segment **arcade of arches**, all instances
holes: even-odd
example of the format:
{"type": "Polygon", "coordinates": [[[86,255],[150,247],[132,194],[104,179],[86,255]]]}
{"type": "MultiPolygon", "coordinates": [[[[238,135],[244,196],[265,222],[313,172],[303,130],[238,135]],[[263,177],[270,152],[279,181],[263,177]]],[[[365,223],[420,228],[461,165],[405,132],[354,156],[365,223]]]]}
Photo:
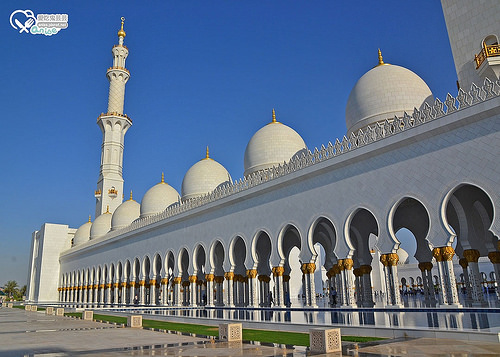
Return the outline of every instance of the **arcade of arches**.
{"type": "Polygon", "coordinates": [[[479,257],[488,257],[493,267],[496,287],[500,284],[500,244],[497,237],[489,230],[494,218],[494,207],[488,194],[478,186],[464,183],[450,191],[442,207],[442,222],[450,231],[449,245],[432,248],[428,235],[430,220],[427,208],[415,197],[403,197],[392,208],[387,222],[378,222],[368,209],[361,207],[353,211],[343,227],[336,227],[328,217],[318,217],[307,230],[307,238],[300,234],[300,230],[292,224],[284,224],[278,237],[272,237],[264,229],[258,230],[251,241],[239,236],[233,237],[226,246],[221,238],[198,244],[191,250],[185,247],[178,250],[157,251],[143,257],[130,258],[63,273],[60,279],[59,302],[116,305],[200,306],[253,307],[273,305],[279,307],[290,306],[290,251],[298,247],[302,274],[302,284],[306,306],[317,306],[313,274],[317,270],[315,245],[321,245],[325,253],[324,260],[331,306],[374,307],[372,277],[373,257],[369,244],[370,236],[378,237],[381,223],[388,225],[395,248],[380,255],[384,273],[382,279],[387,291],[386,306],[402,306],[397,268],[399,259],[396,253],[399,243],[394,233],[403,228],[409,229],[415,238],[417,247],[415,255],[421,273],[420,286],[427,306],[443,305],[459,306],[457,287],[452,259],[456,254],[460,259],[468,299],[474,307],[485,304],[478,264],[479,257]],[[347,256],[337,256],[337,239],[344,239],[351,250],[347,256]],[[309,249],[313,252],[312,259],[303,261],[303,251],[309,249]],[[277,251],[280,260],[271,261],[273,249],[277,251]],[[435,292],[434,275],[439,277],[437,293],[435,292]],[[244,263],[249,261],[254,262],[249,266],[244,263]]]}

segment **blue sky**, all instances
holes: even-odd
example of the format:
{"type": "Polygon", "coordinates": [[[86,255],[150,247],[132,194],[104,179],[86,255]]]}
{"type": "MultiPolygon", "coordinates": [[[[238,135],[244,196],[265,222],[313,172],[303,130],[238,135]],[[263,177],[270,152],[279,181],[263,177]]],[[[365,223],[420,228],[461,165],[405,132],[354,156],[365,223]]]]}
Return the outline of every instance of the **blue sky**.
{"type": "Polygon", "coordinates": [[[126,44],[130,52],[126,67],[132,72],[125,94],[125,111],[133,120],[133,125],[126,135],[124,161],[125,192],[132,190],[138,202],[149,187],[157,183],[164,171],[166,181],[179,191],[183,176],[190,166],[204,157],[206,144],[210,146],[211,156],[225,166],[234,179],[242,176],[244,150],[251,136],[271,119],[272,108],[276,109],[278,120],[292,127],[301,134],[310,150],[345,134],[345,107],[350,90],[364,73],[377,64],[377,48],[381,47],[385,62],[407,67],[422,77],[437,97],[444,99],[447,92],[456,93],[456,76],[440,3],[436,1],[409,2],[395,1],[280,1],[159,1],[141,2],[124,0],[72,2],[50,1],[1,1],[0,16],[2,53],[0,62],[2,123],[0,134],[1,195],[0,216],[0,286],[8,280],[26,283],[31,233],[45,222],[68,224],[77,229],[95,209],[94,193],[99,169],[101,133],[96,123],[97,116],[107,109],[108,82],[104,73],[111,64],[111,47],[116,44],[121,15],[125,17],[126,44]],[[65,13],[69,15],[69,27],[54,36],[20,34],[9,25],[10,14],[17,9],[29,9],[36,13],[65,13]]]}

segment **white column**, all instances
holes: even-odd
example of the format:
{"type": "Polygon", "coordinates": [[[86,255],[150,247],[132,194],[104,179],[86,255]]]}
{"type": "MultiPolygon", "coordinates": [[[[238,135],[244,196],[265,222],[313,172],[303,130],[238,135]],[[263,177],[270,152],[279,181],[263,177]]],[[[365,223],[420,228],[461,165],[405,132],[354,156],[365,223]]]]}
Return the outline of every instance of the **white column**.
{"type": "Polygon", "coordinates": [[[423,290],[424,288],[424,302],[426,306],[430,307],[435,306],[436,302],[433,281],[432,274],[432,270],[433,264],[430,262],[422,262],[417,265],[421,271],[423,290]]]}
{"type": "Polygon", "coordinates": [[[278,267],[273,267],[272,271],[274,280],[276,296],[275,295],[275,300],[274,302],[277,307],[282,307],[285,305],[284,296],[283,276],[284,272],[284,267],[280,266],[276,266],[278,267]]]}
{"type": "Polygon", "coordinates": [[[233,295],[234,291],[233,283],[234,276],[234,272],[225,272],[224,276],[226,280],[227,287],[226,291],[227,297],[227,302],[226,306],[230,307],[234,307],[234,297],[233,295]]]}
{"type": "Polygon", "coordinates": [[[363,289],[363,291],[359,293],[363,293],[363,306],[366,307],[372,307],[376,304],[374,302],[373,295],[371,277],[371,273],[372,269],[371,265],[362,265],[360,268],[363,289]]]}
{"type": "Polygon", "coordinates": [[[462,268],[462,272],[463,272],[466,295],[466,297],[465,302],[467,306],[471,306],[473,302],[472,294],[472,290],[471,283],[469,277],[468,266],[468,262],[466,258],[460,258],[459,263],[462,268]]]}
{"type": "Polygon", "coordinates": [[[190,277],[189,275],[190,291],[190,306],[195,307],[198,305],[197,302],[197,276],[195,275],[191,275],[190,277]]]}
{"type": "Polygon", "coordinates": [[[214,305],[214,297],[213,293],[214,289],[214,280],[215,278],[213,274],[206,274],[205,277],[207,283],[206,288],[206,306],[213,307],[214,305]]]}
{"type": "Polygon", "coordinates": [[[174,277],[173,284],[173,305],[176,306],[182,306],[181,295],[181,286],[182,278],[180,277],[174,277]]]}
{"type": "Polygon", "coordinates": [[[301,269],[304,275],[305,290],[306,300],[306,306],[315,307],[317,306],[316,301],[315,289],[314,280],[314,274],[316,267],[314,263],[302,263],[301,269]]]}
{"type": "Polygon", "coordinates": [[[471,287],[472,292],[473,306],[483,306],[487,305],[486,301],[485,301],[481,283],[481,275],[479,270],[478,261],[480,254],[478,250],[468,249],[469,250],[464,250],[463,254],[466,259],[468,263],[469,276],[471,287]]]}
{"type": "Polygon", "coordinates": [[[251,270],[247,270],[246,275],[248,279],[248,291],[249,299],[248,303],[250,307],[258,307],[257,290],[257,270],[255,269],[249,269],[251,270]]]}
{"type": "Polygon", "coordinates": [[[433,256],[435,257],[439,267],[440,279],[442,294],[442,299],[444,305],[460,306],[458,299],[458,295],[453,267],[452,258],[455,253],[452,247],[447,246],[445,247],[434,248],[433,252],[433,256]]]}
{"type": "Polygon", "coordinates": [[[352,307],[356,307],[355,288],[354,281],[355,279],[353,271],[353,260],[349,258],[345,258],[347,259],[343,259],[343,263],[344,269],[342,272],[344,274],[345,282],[346,305],[352,307]]]}
{"type": "MultiPolygon", "coordinates": [[[[496,279],[495,283],[496,287],[496,291],[497,299],[500,300],[500,251],[493,251],[488,253],[488,257],[490,260],[493,266],[495,274],[496,279]]],[[[499,246],[500,249],[500,240],[498,244],[499,246]]]]}

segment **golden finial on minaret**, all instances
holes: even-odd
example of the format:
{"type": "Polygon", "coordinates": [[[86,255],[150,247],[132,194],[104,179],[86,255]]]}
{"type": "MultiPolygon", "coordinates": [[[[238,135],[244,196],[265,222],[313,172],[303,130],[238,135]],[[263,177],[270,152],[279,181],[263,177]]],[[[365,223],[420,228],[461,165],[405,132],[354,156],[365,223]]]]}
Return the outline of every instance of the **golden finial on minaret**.
{"type": "Polygon", "coordinates": [[[121,17],[121,28],[118,32],[118,36],[121,37],[125,37],[126,35],[126,34],[123,28],[125,19],[124,17],[121,17]]]}
{"type": "Polygon", "coordinates": [[[105,213],[110,214],[109,209],[109,205],[107,205],[107,208],[105,213]]]}
{"type": "Polygon", "coordinates": [[[91,215],[89,215],[88,222],[91,223],[91,215]]]}
{"type": "Polygon", "coordinates": [[[209,147],[207,144],[206,151],[206,159],[207,159],[211,158],[209,156],[209,147]]]}
{"type": "Polygon", "coordinates": [[[130,192],[130,196],[129,200],[133,200],[132,189],[130,192]]]}
{"type": "Polygon", "coordinates": [[[159,183],[165,183],[164,178],[164,173],[162,172],[161,178],[161,182],[159,183]]]}
{"type": "Polygon", "coordinates": [[[272,112],[272,123],[276,123],[277,122],[276,119],[275,109],[273,107],[272,112]]]}
{"type": "Polygon", "coordinates": [[[378,62],[379,62],[377,66],[386,65],[388,64],[386,63],[384,63],[382,55],[380,48],[378,50],[378,62]]]}

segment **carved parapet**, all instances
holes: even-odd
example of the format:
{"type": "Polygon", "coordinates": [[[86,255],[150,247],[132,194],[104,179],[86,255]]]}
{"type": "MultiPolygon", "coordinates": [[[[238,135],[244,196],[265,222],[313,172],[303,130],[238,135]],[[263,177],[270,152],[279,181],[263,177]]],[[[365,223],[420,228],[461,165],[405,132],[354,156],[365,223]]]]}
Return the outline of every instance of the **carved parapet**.
{"type": "Polygon", "coordinates": [[[316,267],[314,263],[303,263],[301,267],[303,274],[313,274],[316,269],[316,267]]]}
{"type": "Polygon", "coordinates": [[[490,260],[492,264],[500,264],[500,251],[493,251],[488,253],[488,257],[490,260]]]}
{"type": "Polygon", "coordinates": [[[246,271],[246,276],[249,278],[253,279],[257,277],[257,273],[258,274],[256,269],[250,269],[246,271]]]}
{"type": "Polygon", "coordinates": [[[430,262],[422,262],[418,264],[418,267],[422,272],[427,270],[428,271],[432,270],[433,264],[430,262]]]}
{"type": "Polygon", "coordinates": [[[284,272],[284,267],[280,266],[276,266],[278,267],[273,267],[272,270],[273,276],[277,277],[279,276],[283,276],[284,272]]]}
{"type": "Polygon", "coordinates": [[[206,281],[209,282],[213,282],[215,278],[214,274],[206,274],[205,277],[206,281]]]}
{"type": "MultiPolygon", "coordinates": [[[[463,255],[469,264],[471,262],[477,263],[479,259],[480,255],[480,253],[478,250],[472,249],[468,249],[463,251],[463,255]]],[[[453,257],[453,254],[452,255],[453,257]]]]}

